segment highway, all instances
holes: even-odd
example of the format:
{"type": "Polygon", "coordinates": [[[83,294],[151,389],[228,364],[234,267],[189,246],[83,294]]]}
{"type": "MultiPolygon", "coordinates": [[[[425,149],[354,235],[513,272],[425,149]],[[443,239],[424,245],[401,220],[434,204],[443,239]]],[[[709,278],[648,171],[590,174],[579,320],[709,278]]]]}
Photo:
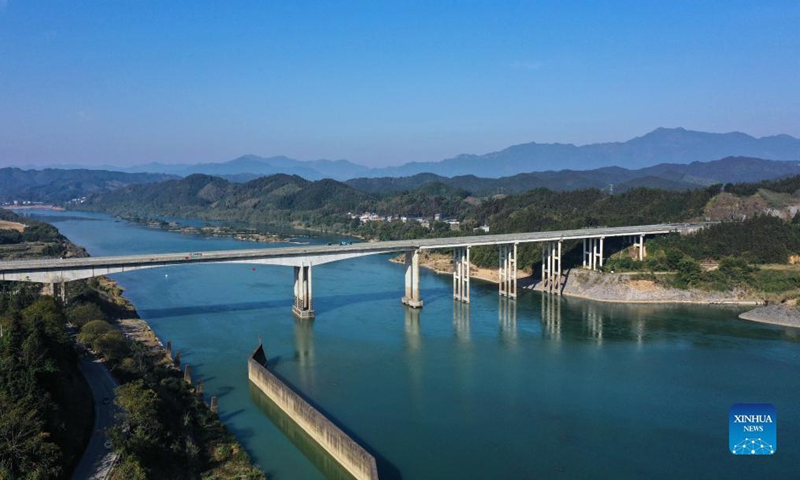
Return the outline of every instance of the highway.
{"type": "Polygon", "coordinates": [[[427,250],[492,245],[533,243],[562,240],[573,240],[663,234],[674,232],[686,233],[701,228],[706,224],[661,224],[639,226],[600,228],[509,234],[435,238],[393,241],[356,243],[349,245],[282,247],[239,250],[177,253],[58,259],[33,260],[0,262],[0,280],[21,281],[48,281],[42,278],[47,274],[59,275],[70,274],[63,280],[72,280],[144,268],[182,264],[233,262],[285,265],[299,265],[302,261],[317,264],[368,255],[416,250],[427,250]]]}

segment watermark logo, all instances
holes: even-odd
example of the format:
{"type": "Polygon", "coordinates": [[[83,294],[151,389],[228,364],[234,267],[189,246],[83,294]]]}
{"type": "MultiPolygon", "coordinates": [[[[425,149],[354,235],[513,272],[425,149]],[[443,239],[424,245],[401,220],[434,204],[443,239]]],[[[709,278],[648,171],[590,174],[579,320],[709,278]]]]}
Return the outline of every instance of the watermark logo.
{"type": "Polygon", "coordinates": [[[777,449],[777,419],[775,407],[770,404],[742,404],[734,404],[729,411],[729,450],[736,455],[773,455],[777,449]]]}

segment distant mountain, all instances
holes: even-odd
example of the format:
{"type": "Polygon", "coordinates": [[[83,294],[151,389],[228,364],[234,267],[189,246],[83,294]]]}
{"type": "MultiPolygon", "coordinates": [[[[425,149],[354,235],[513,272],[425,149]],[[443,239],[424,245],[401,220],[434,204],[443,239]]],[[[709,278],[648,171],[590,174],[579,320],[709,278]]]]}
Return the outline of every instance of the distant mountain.
{"type": "Polygon", "coordinates": [[[427,173],[404,177],[358,178],[344,182],[359,190],[376,194],[413,190],[429,183],[439,183],[467,191],[476,196],[497,193],[519,193],[539,188],[561,191],[588,188],[596,188],[609,191],[619,192],[638,187],[647,187],[668,190],[685,190],[720,183],[739,183],[775,179],[800,174],[800,161],[777,161],[743,157],[730,157],[709,162],[695,162],[688,164],[666,163],[635,170],[618,167],[606,167],[585,171],[567,170],[525,173],[499,178],[482,178],[472,175],[448,177],[427,173]]]}
{"type": "Polygon", "coordinates": [[[367,176],[373,177],[392,176],[409,176],[425,172],[448,176],[469,175],[494,178],[526,172],[550,170],[555,167],[576,170],[585,170],[613,165],[633,169],[638,169],[662,163],[682,164],[732,156],[764,158],[775,160],[800,160],[800,140],[788,135],[781,135],[757,138],[738,132],[720,134],[692,131],[681,128],[659,128],[645,135],[623,142],[602,143],[577,146],[570,144],[549,144],[529,143],[512,146],[503,150],[483,155],[462,155],[437,162],[414,162],[395,167],[372,169],[367,176]]]}
{"type": "Polygon", "coordinates": [[[156,173],[126,173],[115,171],[93,170],[80,169],[76,170],[49,169],[39,170],[25,170],[10,167],[0,169],[0,201],[7,202],[18,200],[24,200],[42,202],[61,202],[90,195],[96,193],[109,191],[130,185],[146,183],[161,182],[175,177],[171,175],[156,173]]]}
{"type": "MultiPolygon", "coordinates": [[[[528,172],[545,172],[557,170],[582,171],[615,167],[634,170],[652,167],[671,168],[660,164],[681,165],[735,156],[785,161],[800,161],[800,140],[785,134],[758,138],[738,132],[720,134],[686,130],[682,128],[659,128],[642,136],[623,142],[596,143],[587,145],[526,143],[509,147],[500,151],[480,155],[466,154],[435,162],[412,162],[393,167],[371,168],[345,160],[324,160],[302,161],[283,156],[267,157],[245,155],[229,161],[216,163],[180,164],[149,163],[132,167],[110,169],[133,173],[151,172],[185,176],[198,173],[223,177],[238,182],[248,181],[256,177],[280,173],[299,176],[309,180],[328,178],[343,180],[358,178],[411,177],[424,172],[447,177],[472,175],[483,178],[507,177],[528,172]]],[[[619,178],[608,179],[594,177],[588,180],[590,184],[620,182],[619,178]]],[[[585,179],[574,178],[575,186],[584,185],[585,179]]],[[[664,178],[665,173],[659,170],[654,176],[664,178]]],[[[709,177],[708,172],[700,172],[699,178],[709,177]]],[[[597,171],[598,176],[609,173],[597,171]]],[[[672,179],[679,183],[684,180],[672,179]]],[[[740,180],[750,180],[745,176],[740,180]]]]}
{"type": "Polygon", "coordinates": [[[185,176],[197,173],[218,176],[227,176],[237,180],[245,179],[247,175],[266,176],[280,173],[292,175],[297,175],[309,180],[316,180],[324,178],[345,179],[368,174],[370,168],[355,164],[346,160],[325,160],[303,161],[293,159],[283,156],[278,156],[266,158],[253,155],[245,155],[229,161],[218,163],[206,163],[187,165],[175,165],[152,163],[121,169],[128,172],[157,172],[185,176]]]}

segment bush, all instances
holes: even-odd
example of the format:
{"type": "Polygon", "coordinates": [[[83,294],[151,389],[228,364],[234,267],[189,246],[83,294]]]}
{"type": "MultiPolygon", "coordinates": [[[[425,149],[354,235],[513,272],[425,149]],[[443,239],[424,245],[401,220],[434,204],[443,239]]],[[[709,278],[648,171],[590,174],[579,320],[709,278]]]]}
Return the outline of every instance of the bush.
{"type": "Polygon", "coordinates": [[[699,263],[693,259],[685,255],[677,264],[675,282],[679,287],[684,288],[694,286],[700,283],[702,274],[702,269],[699,263]]]}
{"type": "Polygon", "coordinates": [[[82,327],[93,320],[107,320],[105,313],[94,303],[80,303],[69,310],[68,315],[69,321],[79,327],[82,327]]]}
{"type": "Polygon", "coordinates": [[[81,332],[78,336],[78,341],[93,347],[97,339],[103,335],[113,330],[113,327],[107,322],[103,320],[95,320],[87,323],[81,328],[81,332]]]}

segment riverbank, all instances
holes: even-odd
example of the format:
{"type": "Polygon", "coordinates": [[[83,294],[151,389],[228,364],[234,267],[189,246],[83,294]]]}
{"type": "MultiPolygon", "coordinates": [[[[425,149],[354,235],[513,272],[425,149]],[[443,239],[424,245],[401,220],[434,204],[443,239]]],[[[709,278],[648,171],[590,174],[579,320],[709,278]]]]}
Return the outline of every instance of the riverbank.
{"type": "MultiPolygon", "coordinates": [[[[123,295],[124,289],[108,277],[99,277],[93,288],[107,309],[115,313],[109,323],[124,335],[130,345],[131,356],[112,363],[111,370],[118,378],[122,387],[139,384],[158,392],[159,402],[181,413],[185,422],[194,423],[194,433],[186,433],[187,425],[181,426],[181,431],[169,432],[169,436],[186,437],[186,442],[195,443],[200,449],[196,454],[200,463],[192,462],[204,478],[264,478],[263,474],[252,463],[249,456],[238,441],[225,427],[203,398],[201,385],[202,379],[194,379],[192,384],[191,374],[181,375],[179,359],[173,360],[171,353],[158,338],[145,320],[141,319],[134,305],[123,295]],[[167,390],[156,387],[171,378],[182,378],[187,382],[182,389],[177,389],[175,385],[167,390]]],[[[120,467],[111,473],[111,479],[127,479],[131,473],[141,468],[152,471],[166,468],[162,473],[170,472],[162,462],[149,463],[148,457],[131,454],[131,445],[121,448],[121,443],[128,442],[127,437],[113,431],[110,435],[114,449],[121,455],[120,467]]],[[[172,449],[161,452],[168,458],[172,449]]],[[[168,425],[164,420],[159,420],[161,424],[168,425]]],[[[111,430],[119,430],[119,425],[111,430]]],[[[126,405],[124,400],[119,405],[126,405]]]]}
{"type": "Polygon", "coordinates": [[[222,226],[217,226],[207,225],[202,227],[186,226],[174,221],[169,222],[156,219],[143,219],[136,217],[117,216],[118,219],[141,226],[158,229],[174,233],[193,235],[201,235],[213,237],[226,237],[235,239],[241,241],[260,243],[282,243],[291,242],[287,239],[276,234],[272,234],[260,232],[253,228],[237,228],[222,226]]]}
{"type": "MultiPolygon", "coordinates": [[[[427,250],[420,251],[420,267],[425,268],[441,275],[453,275],[453,261],[451,256],[427,250]]],[[[484,268],[471,264],[470,267],[470,277],[496,284],[499,282],[499,273],[497,268],[484,268]]],[[[518,270],[517,275],[519,287],[522,288],[526,285],[530,285],[532,281],[530,274],[522,270],[518,270]]],[[[402,264],[405,262],[405,254],[390,258],[390,262],[402,264]]]]}
{"type": "Polygon", "coordinates": [[[775,325],[800,328],[800,308],[796,305],[780,304],[778,305],[770,305],[759,307],[743,313],[739,315],[739,318],[750,321],[775,325]]]}
{"type": "MultiPolygon", "coordinates": [[[[765,301],[745,291],[718,292],[695,289],[684,290],[666,287],[652,280],[640,278],[638,274],[612,274],[574,268],[565,272],[565,279],[562,295],[567,296],[609,303],[636,303],[647,304],[670,303],[736,305],[763,305],[765,301]]],[[[452,258],[444,254],[423,250],[420,254],[420,266],[440,274],[452,275],[452,258]]],[[[470,277],[497,284],[499,275],[497,269],[476,267],[473,263],[470,268],[470,277]]],[[[541,291],[541,284],[528,272],[518,270],[519,288],[537,291],[541,291]]],[[[404,263],[404,256],[400,255],[390,260],[396,263],[404,263]]]]}
{"type": "MultiPolygon", "coordinates": [[[[635,274],[611,274],[575,268],[565,272],[565,280],[562,295],[611,303],[673,303],[723,305],[764,305],[764,300],[742,290],[736,290],[724,292],[710,291],[695,289],[680,289],[667,287],[653,280],[647,279],[635,274]]],[[[535,290],[541,290],[541,285],[535,284],[527,288],[535,290]]]]}

